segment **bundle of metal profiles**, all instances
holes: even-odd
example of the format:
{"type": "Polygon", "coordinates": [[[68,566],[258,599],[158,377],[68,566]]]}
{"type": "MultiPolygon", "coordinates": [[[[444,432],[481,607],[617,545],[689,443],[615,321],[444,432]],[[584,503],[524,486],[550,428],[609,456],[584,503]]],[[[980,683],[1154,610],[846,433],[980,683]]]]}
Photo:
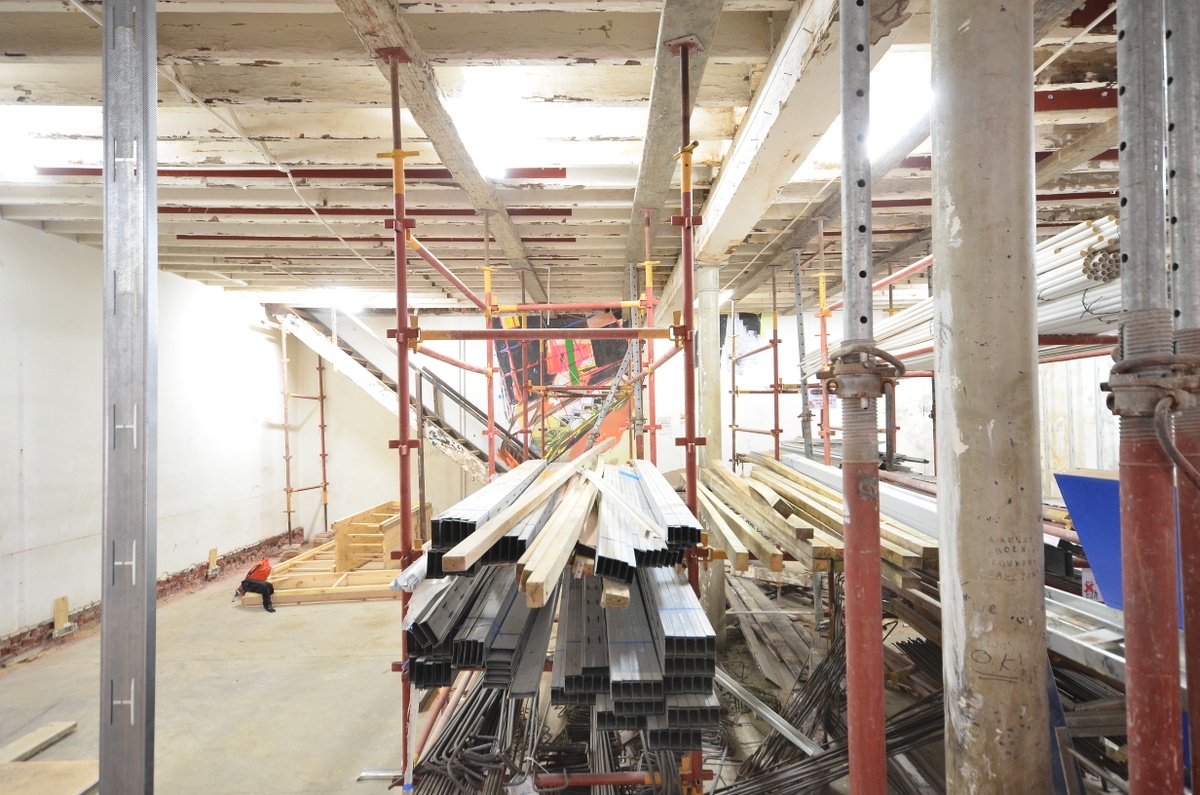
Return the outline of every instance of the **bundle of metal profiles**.
{"type": "Polygon", "coordinates": [[[610,691],[613,701],[613,710],[618,716],[660,714],[665,712],[664,688],[661,659],[657,653],[639,584],[636,578],[630,587],[630,605],[623,612],[620,620],[606,622],[611,683],[610,691]]]}
{"type": "MultiPolygon", "coordinates": [[[[648,536],[629,526],[626,531],[629,545],[632,549],[635,563],[639,567],[673,566],[682,562],[682,549],[673,549],[667,545],[665,529],[660,535],[648,536]]],[[[616,491],[624,502],[644,517],[655,517],[646,490],[646,481],[629,467],[608,467],[605,472],[604,478],[616,491]]],[[[681,507],[678,495],[672,494],[671,500],[681,507]]],[[[628,525],[628,520],[618,515],[618,520],[628,525]]]]}
{"type": "Polygon", "coordinates": [[[666,692],[672,694],[711,693],[716,661],[716,645],[715,632],[697,598],[684,577],[673,569],[645,569],[640,572],[641,588],[649,618],[650,632],[664,669],[666,692]]]}
{"type": "MultiPolygon", "coordinates": [[[[811,792],[844,776],[849,772],[849,746],[844,738],[830,743],[822,753],[789,763],[777,765],[760,775],[742,779],[729,786],[714,791],[723,795],[798,795],[811,792]]],[[[892,716],[885,723],[886,751],[889,756],[912,751],[924,745],[942,740],[944,723],[942,691],[917,702],[892,716]]]]}
{"type": "MultiPolygon", "coordinates": [[[[440,561],[445,553],[470,535],[490,518],[513,503],[544,469],[545,463],[539,460],[528,461],[493,481],[432,519],[431,524],[431,543],[427,555],[428,577],[434,578],[444,576],[440,561]]],[[[473,574],[477,570],[473,568],[463,574],[473,574]]]]}
{"type": "Polygon", "coordinates": [[[556,608],[557,590],[547,601],[546,607],[530,609],[514,585],[497,629],[486,652],[484,681],[487,686],[509,691],[519,670],[531,665],[539,676],[544,668],[544,661],[549,642],[550,629],[556,608]]]}
{"type": "Polygon", "coordinates": [[[667,543],[670,548],[681,551],[690,546],[700,542],[702,530],[700,523],[691,513],[683,501],[654,465],[640,460],[635,462],[635,471],[639,478],[654,521],[667,532],[667,543]]]}
{"type": "Polygon", "coordinates": [[[452,644],[452,659],[457,668],[483,668],[487,648],[495,630],[499,613],[516,589],[515,582],[493,569],[485,572],[484,577],[488,577],[488,583],[476,598],[462,624],[455,634],[452,644]]]}
{"type": "MultiPolygon", "coordinates": [[[[1125,677],[1123,612],[1046,585],[1046,595],[1047,644],[1050,650],[1102,674],[1123,682],[1125,677]]],[[[934,538],[937,534],[937,503],[935,499],[894,486],[880,483],[880,512],[934,538]]],[[[785,455],[782,460],[786,465],[834,490],[841,490],[841,472],[798,455],[785,455]]],[[[1045,535],[1046,546],[1058,547],[1059,539],[1045,535]]],[[[928,597],[924,600],[936,608],[936,599],[928,597]]]]}
{"type": "Polygon", "coordinates": [[[411,653],[421,654],[430,653],[439,646],[449,644],[453,632],[457,627],[461,618],[474,601],[475,593],[490,582],[495,573],[488,572],[488,578],[484,580],[457,579],[452,581],[432,599],[424,605],[414,617],[408,631],[408,647],[411,653]]]}
{"type": "Polygon", "coordinates": [[[551,682],[551,703],[586,705],[596,703],[596,697],[609,691],[608,663],[605,612],[600,603],[602,588],[600,578],[594,576],[575,578],[567,571],[560,586],[559,632],[556,644],[551,682]]]}
{"type": "MultiPolygon", "coordinates": [[[[559,503],[559,493],[550,496],[543,506],[532,511],[485,553],[482,562],[488,564],[516,563],[525,553],[529,546],[541,531],[559,503]]],[[[552,465],[544,470],[535,480],[533,486],[543,479],[552,476],[559,467],[552,465]]]]}

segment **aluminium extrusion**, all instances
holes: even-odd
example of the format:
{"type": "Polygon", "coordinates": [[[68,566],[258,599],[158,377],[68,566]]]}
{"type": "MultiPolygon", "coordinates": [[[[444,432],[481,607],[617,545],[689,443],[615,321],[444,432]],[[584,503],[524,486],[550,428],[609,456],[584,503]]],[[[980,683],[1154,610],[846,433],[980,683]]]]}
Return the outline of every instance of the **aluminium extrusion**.
{"type": "Polygon", "coordinates": [[[799,731],[755,696],[722,668],[718,668],[715,677],[716,684],[739,699],[781,736],[809,755],[819,755],[825,750],[816,742],[799,731]]]}

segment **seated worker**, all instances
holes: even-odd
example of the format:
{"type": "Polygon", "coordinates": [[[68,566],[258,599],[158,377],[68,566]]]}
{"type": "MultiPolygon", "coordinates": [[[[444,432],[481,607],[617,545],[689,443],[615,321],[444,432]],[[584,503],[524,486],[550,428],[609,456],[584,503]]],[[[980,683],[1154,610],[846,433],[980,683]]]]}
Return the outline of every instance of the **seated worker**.
{"type": "Polygon", "coordinates": [[[267,612],[274,613],[275,609],[272,605],[271,598],[274,591],[274,586],[268,579],[271,573],[271,565],[269,559],[265,557],[252,567],[235,592],[235,600],[248,592],[261,595],[264,608],[267,612]]]}

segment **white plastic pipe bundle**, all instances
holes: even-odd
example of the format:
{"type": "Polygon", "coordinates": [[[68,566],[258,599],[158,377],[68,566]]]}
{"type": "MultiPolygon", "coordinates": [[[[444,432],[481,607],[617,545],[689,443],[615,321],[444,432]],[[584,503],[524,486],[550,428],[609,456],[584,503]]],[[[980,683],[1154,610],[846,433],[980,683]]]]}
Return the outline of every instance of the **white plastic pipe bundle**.
{"type": "MultiPolygon", "coordinates": [[[[1092,334],[1116,331],[1121,309],[1119,230],[1117,218],[1110,216],[1079,224],[1039,243],[1036,250],[1037,298],[1038,334],[1092,334]]],[[[903,357],[907,366],[915,370],[931,368],[933,338],[932,327],[934,316],[933,298],[928,298],[874,325],[877,346],[903,357]],[[921,351],[921,353],[904,357],[905,352],[921,351]]],[[[805,370],[812,373],[823,366],[819,352],[805,357],[805,370]]],[[[836,349],[838,343],[831,341],[830,350],[836,349]]]]}

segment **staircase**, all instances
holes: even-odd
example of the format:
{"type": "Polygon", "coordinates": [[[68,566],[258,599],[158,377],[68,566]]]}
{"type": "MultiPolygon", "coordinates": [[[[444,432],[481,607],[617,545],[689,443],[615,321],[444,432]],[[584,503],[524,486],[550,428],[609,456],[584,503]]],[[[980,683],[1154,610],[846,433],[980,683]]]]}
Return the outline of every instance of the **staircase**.
{"type": "MultiPolygon", "coordinates": [[[[396,350],[394,344],[385,341],[355,318],[335,310],[304,310],[277,304],[267,304],[265,309],[284,329],[309,347],[391,412],[398,415],[396,350]]],[[[410,373],[421,386],[424,438],[480,482],[487,482],[487,451],[463,433],[444,414],[445,408],[453,407],[465,425],[469,421],[480,426],[479,436],[487,425],[487,414],[427,369],[410,364],[410,373]]],[[[503,429],[497,428],[499,448],[518,461],[523,460],[523,448],[520,441],[503,429]]],[[[414,429],[416,427],[417,391],[414,387],[411,391],[410,407],[414,429]]],[[[510,468],[498,456],[495,469],[502,473],[510,468]]]]}

